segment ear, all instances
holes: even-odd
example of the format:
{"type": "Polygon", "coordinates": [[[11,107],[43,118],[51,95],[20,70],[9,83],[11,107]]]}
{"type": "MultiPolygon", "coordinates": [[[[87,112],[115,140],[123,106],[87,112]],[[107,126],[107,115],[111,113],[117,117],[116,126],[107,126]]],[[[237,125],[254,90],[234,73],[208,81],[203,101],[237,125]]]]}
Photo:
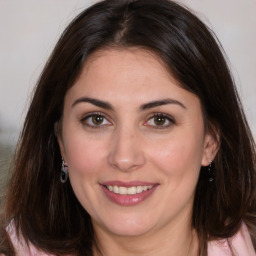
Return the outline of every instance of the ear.
{"type": "Polygon", "coordinates": [[[55,135],[56,135],[60,150],[62,158],[65,160],[66,160],[66,156],[64,146],[61,130],[61,121],[57,121],[54,125],[54,127],[55,135]]]}
{"type": "Polygon", "coordinates": [[[211,161],[213,161],[218,151],[220,145],[220,141],[218,133],[213,134],[213,133],[208,131],[205,136],[204,142],[204,146],[202,159],[201,164],[203,166],[207,166],[209,165],[211,161]]]}

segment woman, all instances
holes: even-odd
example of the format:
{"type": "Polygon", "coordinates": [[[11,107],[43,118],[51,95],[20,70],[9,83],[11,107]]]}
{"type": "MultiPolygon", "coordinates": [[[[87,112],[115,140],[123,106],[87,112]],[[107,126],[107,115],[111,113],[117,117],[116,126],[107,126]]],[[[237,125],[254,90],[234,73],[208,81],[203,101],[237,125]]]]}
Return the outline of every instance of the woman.
{"type": "Polygon", "coordinates": [[[9,185],[2,224],[1,253],[8,255],[173,255],[254,255],[255,229],[255,145],[244,115],[228,68],[222,53],[211,32],[203,23],[186,9],[171,1],[138,0],[134,1],[102,1],[81,13],[67,28],[58,43],[40,78],[26,118],[16,155],[14,173],[9,185]]]}

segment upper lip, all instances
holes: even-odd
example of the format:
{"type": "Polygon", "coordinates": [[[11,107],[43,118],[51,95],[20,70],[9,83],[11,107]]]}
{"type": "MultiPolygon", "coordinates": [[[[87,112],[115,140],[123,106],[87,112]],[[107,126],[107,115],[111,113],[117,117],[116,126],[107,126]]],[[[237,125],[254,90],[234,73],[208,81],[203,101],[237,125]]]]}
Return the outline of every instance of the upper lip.
{"type": "Polygon", "coordinates": [[[106,182],[100,183],[101,185],[106,186],[113,186],[126,187],[141,186],[145,186],[158,185],[158,183],[151,182],[139,181],[131,181],[127,182],[121,181],[108,181],[106,182]]]}

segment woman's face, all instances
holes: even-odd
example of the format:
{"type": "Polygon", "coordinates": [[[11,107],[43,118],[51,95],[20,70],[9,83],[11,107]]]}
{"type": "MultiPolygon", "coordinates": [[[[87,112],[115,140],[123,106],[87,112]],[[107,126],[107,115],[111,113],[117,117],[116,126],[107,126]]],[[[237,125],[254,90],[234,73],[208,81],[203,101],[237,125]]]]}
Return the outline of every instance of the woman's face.
{"type": "Polygon", "coordinates": [[[205,131],[201,107],[198,97],[180,87],[177,81],[173,79],[155,55],[141,49],[114,50],[109,49],[94,53],[86,63],[80,76],[74,86],[66,93],[62,123],[62,132],[58,138],[62,154],[69,167],[69,173],[70,181],[76,196],[84,208],[91,216],[94,229],[117,235],[136,236],[159,231],[185,222],[190,224],[194,194],[201,165],[207,166],[215,153],[215,143],[210,135],[205,131]]]}

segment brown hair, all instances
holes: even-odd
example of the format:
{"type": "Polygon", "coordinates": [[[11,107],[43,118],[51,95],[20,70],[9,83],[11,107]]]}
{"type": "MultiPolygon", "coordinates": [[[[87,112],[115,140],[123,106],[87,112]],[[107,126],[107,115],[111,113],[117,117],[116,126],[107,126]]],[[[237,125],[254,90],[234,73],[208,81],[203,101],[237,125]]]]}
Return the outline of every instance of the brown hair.
{"type": "MultiPolygon", "coordinates": [[[[80,204],[74,194],[69,181],[63,185],[59,180],[61,165],[61,156],[54,129],[54,124],[61,119],[65,94],[78,77],[84,64],[91,53],[103,47],[141,47],[156,53],[166,65],[171,73],[182,86],[199,97],[205,117],[206,128],[213,132],[220,145],[214,164],[214,182],[209,184],[204,167],[201,170],[194,202],[192,224],[198,234],[202,254],[207,256],[207,240],[230,237],[238,231],[242,221],[246,223],[255,239],[255,201],[256,197],[255,182],[255,145],[238,97],[234,84],[220,46],[212,32],[195,16],[185,8],[171,1],[165,0],[112,1],[99,2],[81,13],[68,27],[63,33],[43,71],[35,90],[33,99],[27,114],[15,157],[15,169],[9,185],[5,206],[5,217],[2,226],[2,241],[8,241],[6,232],[3,231],[12,219],[17,230],[20,230],[25,239],[44,251],[59,255],[70,253],[77,255],[92,255],[93,231],[89,215],[80,204]]],[[[0,244],[0,251],[12,256],[11,250],[0,244]]]]}

